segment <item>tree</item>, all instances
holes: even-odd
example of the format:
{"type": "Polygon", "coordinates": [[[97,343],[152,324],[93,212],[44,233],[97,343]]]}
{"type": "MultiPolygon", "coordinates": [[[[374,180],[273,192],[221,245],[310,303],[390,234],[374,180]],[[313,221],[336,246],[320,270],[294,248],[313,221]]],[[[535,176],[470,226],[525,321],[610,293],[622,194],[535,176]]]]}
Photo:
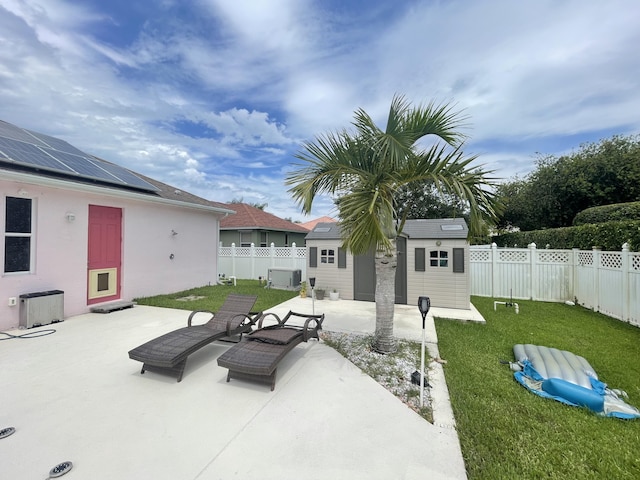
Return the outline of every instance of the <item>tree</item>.
{"type": "Polygon", "coordinates": [[[498,186],[498,196],[506,206],[498,224],[499,227],[517,226],[522,230],[533,230],[571,226],[576,214],[587,208],[598,206],[636,201],[640,200],[640,135],[626,137],[617,136],[594,143],[583,144],[578,151],[558,158],[550,155],[539,157],[536,162],[536,169],[522,180],[517,179],[498,186]]]}
{"type": "Polygon", "coordinates": [[[462,135],[457,132],[465,119],[447,104],[412,107],[402,96],[395,95],[392,101],[385,130],[380,129],[365,111],[358,109],[354,115],[354,131],[343,130],[317,136],[314,142],[306,142],[296,158],[301,161],[287,177],[286,184],[291,186],[289,191],[305,213],[309,213],[316,195],[325,193],[335,197],[342,234],[342,247],[354,255],[375,251],[376,290],[376,328],[372,347],[377,351],[387,353],[394,351],[396,346],[393,330],[395,291],[395,276],[397,261],[396,237],[401,233],[407,215],[400,215],[396,199],[399,188],[417,182],[433,181],[436,188],[461,198],[469,205],[470,219],[470,230],[482,228],[483,217],[495,217],[494,196],[490,189],[493,184],[481,169],[472,170],[470,166],[476,156],[465,157],[462,151],[462,135]],[[426,136],[434,136],[436,141],[431,146],[423,147],[426,136]]]}

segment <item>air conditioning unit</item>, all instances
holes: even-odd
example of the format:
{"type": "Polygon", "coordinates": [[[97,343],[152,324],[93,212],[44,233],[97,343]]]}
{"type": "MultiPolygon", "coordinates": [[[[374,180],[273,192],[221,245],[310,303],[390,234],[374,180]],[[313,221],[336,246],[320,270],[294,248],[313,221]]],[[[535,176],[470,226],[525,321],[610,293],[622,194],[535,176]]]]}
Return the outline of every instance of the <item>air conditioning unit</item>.
{"type": "Polygon", "coordinates": [[[64,292],[59,290],[52,290],[50,291],[37,292],[20,295],[20,316],[19,323],[21,328],[30,328],[60,322],[64,320],[64,292]]]}
{"type": "Polygon", "coordinates": [[[268,284],[271,288],[291,290],[297,290],[300,286],[302,273],[300,269],[274,268],[268,269],[268,284]]]}

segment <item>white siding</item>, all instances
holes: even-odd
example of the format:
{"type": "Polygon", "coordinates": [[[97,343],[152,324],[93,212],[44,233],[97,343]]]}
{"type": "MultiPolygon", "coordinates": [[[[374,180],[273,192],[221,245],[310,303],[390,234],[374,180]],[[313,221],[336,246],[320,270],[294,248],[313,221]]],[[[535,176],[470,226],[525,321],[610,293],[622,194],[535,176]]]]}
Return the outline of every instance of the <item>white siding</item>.
{"type": "Polygon", "coordinates": [[[434,240],[411,240],[407,242],[407,300],[410,304],[415,298],[416,302],[418,297],[425,295],[430,297],[432,306],[446,308],[470,309],[469,247],[465,240],[443,240],[441,245],[437,246],[434,240]],[[430,267],[430,252],[433,250],[448,252],[448,267],[430,267]],[[453,248],[464,248],[465,252],[464,264],[464,273],[453,273],[453,248]],[[415,248],[424,248],[426,253],[425,266],[425,271],[415,271],[415,248]]]}

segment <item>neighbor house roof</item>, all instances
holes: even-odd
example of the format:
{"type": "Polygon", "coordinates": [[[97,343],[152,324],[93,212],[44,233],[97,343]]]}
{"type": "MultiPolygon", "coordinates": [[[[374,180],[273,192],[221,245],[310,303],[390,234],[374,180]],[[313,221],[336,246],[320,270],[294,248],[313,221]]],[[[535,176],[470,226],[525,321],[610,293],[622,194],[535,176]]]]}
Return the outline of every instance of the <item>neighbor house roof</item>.
{"type": "Polygon", "coordinates": [[[254,229],[306,233],[309,231],[300,225],[278,217],[253,206],[243,203],[226,204],[227,208],[236,211],[235,215],[230,215],[220,220],[220,230],[245,230],[254,229]]]}
{"type": "Polygon", "coordinates": [[[299,225],[310,231],[314,229],[315,226],[319,223],[334,223],[337,221],[331,217],[327,216],[325,216],[303,223],[299,225]]]}
{"type": "MultiPolygon", "coordinates": [[[[464,218],[452,218],[450,219],[429,219],[407,220],[404,226],[402,234],[410,239],[466,239],[468,234],[468,229],[464,218]]],[[[312,231],[307,234],[306,240],[323,239],[327,240],[340,239],[341,230],[339,224],[335,223],[318,223],[312,231]]]]}

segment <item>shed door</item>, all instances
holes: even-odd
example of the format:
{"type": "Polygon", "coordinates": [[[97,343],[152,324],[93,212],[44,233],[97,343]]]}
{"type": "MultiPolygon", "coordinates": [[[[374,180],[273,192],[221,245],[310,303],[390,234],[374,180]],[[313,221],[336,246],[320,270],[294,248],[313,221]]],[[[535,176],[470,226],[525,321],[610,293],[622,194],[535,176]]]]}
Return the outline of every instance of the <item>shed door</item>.
{"type": "MultiPolygon", "coordinates": [[[[375,287],[376,283],[375,264],[374,254],[354,256],[354,300],[369,301],[375,301],[375,287]]],[[[395,284],[395,303],[400,304],[407,304],[407,282],[406,247],[407,243],[405,237],[398,237],[396,240],[398,254],[395,284]]]]}
{"type": "Polygon", "coordinates": [[[89,205],[88,259],[88,304],[114,300],[120,298],[121,267],[122,249],[121,243],[122,221],[122,211],[118,208],[89,205]]]}

